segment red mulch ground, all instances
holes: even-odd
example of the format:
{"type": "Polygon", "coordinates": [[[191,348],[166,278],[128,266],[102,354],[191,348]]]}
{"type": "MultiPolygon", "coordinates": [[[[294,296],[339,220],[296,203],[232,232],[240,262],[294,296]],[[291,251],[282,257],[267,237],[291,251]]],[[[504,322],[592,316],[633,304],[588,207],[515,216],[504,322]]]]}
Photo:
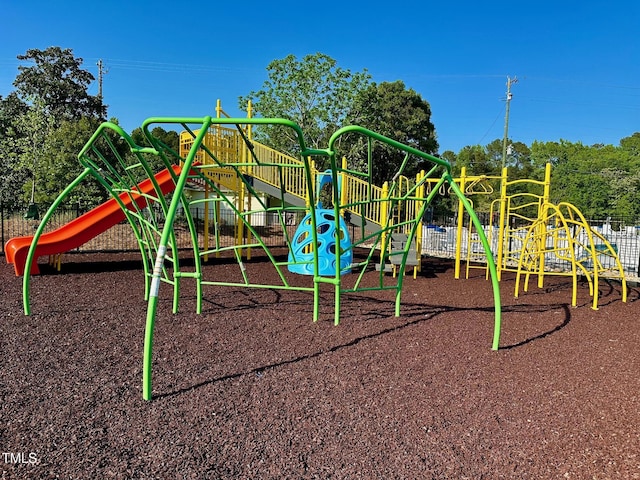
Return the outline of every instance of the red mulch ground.
{"type": "MultiPolygon", "coordinates": [[[[628,304],[621,303],[620,285],[601,282],[601,308],[593,312],[586,284],[580,287],[578,308],[570,307],[571,287],[568,278],[549,278],[545,286],[513,298],[513,276],[501,282],[504,316],[501,351],[492,351],[493,305],[490,285],[478,269],[470,280],[454,280],[451,264],[433,259],[416,281],[406,276],[401,317],[394,317],[393,292],[368,292],[344,297],[341,326],[333,326],[331,290],[323,292],[322,320],[311,322],[311,294],[297,292],[207,287],[203,315],[195,315],[191,285],[184,286],[180,314],[170,314],[169,289],[164,286],[155,335],[154,401],[141,400],[143,334],[145,314],[142,271],[135,255],[82,255],[67,256],[62,273],[48,272],[32,279],[32,317],[22,315],[21,279],[14,276],[12,267],[1,261],[0,384],[0,468],[3,478],[120,479],[501,479],[640,479],[640,387],[639,288],[630,288],[628,304]]],[[[207,266],[223,278],[238,265],[207,266]]]]}

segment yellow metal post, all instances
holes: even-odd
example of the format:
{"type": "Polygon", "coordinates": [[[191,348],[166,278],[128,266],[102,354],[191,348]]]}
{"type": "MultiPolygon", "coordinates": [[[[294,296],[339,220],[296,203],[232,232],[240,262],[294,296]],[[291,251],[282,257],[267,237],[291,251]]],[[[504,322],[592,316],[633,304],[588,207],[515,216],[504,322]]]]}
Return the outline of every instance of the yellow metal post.
{"type": "MultiPolygon", "coordinates": [[[[420,185],[417,191],[417,198],[419,199],[416,203],[416,214],[421,212],[424,204],[425,186],[422,182],[425,176],[425,171],[421,170],[416,176],[416,183],[420,185]]],[[[423,235],[423,219],[421,215],[418,221],[416,236],[416,251],[418,259],[417,271],[421,271],[421,267],[422,263],[421,258],[423,235]]],[[[414,279],[416,276],[416,271],[414,268],[414,279]]]]}
{"type": "Polygon", "coordinates": [[[385,255],[384,248],[386,244],[386,240],[387,234],[386,232],[389,225],[388,218],[388,213],[389,189],[388,182],[384,182],[382,187],[380,207],[380,217],[382,232],[380,240],[381,258],[380,262],[382,270],[385,267],[384,262],[385,255]]]}
{"type": "MultiPolygon", "coordinates": [[[[547,233],[547,209],[542,207],[542,211],[538,213],[541,220],[540,225],[540,236],[539,236],[541,244],[539,250],[541,253],[539,260],[538,287],[541,288],[544,286],[545,258],[544,253],[546,249],[547,233]]],[[[548,163],[545,166],[545,174],[544,181],[542,205],[550,203],[550,187],[551,165],[552,164],[548,163]]]]}
{"type": "Polygon", "coordinates": [[[340,176],[339,184],[341,188],[340,195],[340,205],[342,206],[347,203],[348,196],[345,170],[347,169],[347,161],[346,156],[342,158],[341,166],[342,170],[339,174],[340,176]]]}
{"type": "MultiPolygon", "coordinates": [[[[249,228],[244,227],[243,223],[243,231],[246,245],[251,245],[251,232],[249,228]]],[[[252,197],[250,192],[247,192],[247,210],[251,211],[252,207],[252,197]]],[[[246,252],[247,260],[251,260],[251,247],[247,247],[246,252]]],[[[248,215],[246,218],[250,226],[251,223],[251,216],[253,215],[248,215]]],[[[266,217],[264,221],[266,222],[266,217]]]]}
{"type": "MultiPolygon", "coordinates": [[[[205,181],[205,189],[204,196],[205,194],[204,213],[204,229],[203,236],[204,248],[205,252],[209,250],[209,189],[209,184],[205,181]]],[[[204,262],[208,261],[208,253],[205,253],[204,258],[204,262]]]]}
{"type": "MultiPolygon", "coordinates": [[[[235,228],[236,232],[236,237],[235,242],[236,246],[242,246],[243,231],[243,224],[242,215],[244,211],[244,184],[240,184],[239,187],[236,198],[238,214],[236,220],[236,224],[235,228]]],[[[240,257],[242,257],[242,250],[240,250],[240,257]]]]}
{"type": "MultiPolygon", "coordinates": [[[[220,242],[219,234],[220,236],[221,217],[221,213],[220,196],[221,195],[217,194],[217,199],[214,206],[215,210],[216,224],[218,228],[216,228],[215,236],[216,244],[216,258],[220,258],[220,252],[219,248],[220,242]]],[[[220,185],[218,183],[217,188],[220,189],[220,185]]]]}
{"type": "MultiPolygon", "coordinates": [[[[252,118],[252,103],[250,99],[247,104],[247,118],[252,118]]],[[[247,127],[247,137],[251,142],[252,136],[252,125],[248,124],[247,127]]],[[[247,202],[248,206],[247,208],[250,210],[252,209],[252,201],[250,192],[248,192],[247,202]]],[[[245,163],[249,163],[250,158],[249,157],[248,147],[245,144],[245,163]]],[[[251,233],[249,229],[246,229],[247,239],[247,244],[251,244],[251,233]]],[[[251,247],[248,247],[247,252],[247,260],[251,260],[251,247]]],[[[253,176],[253,166],[248,166],[248,173],[253,176]]],[[[266,215],[264,220],[266,223],[266,215]]],[[[243,227],[243,231],[245,231],[244,226],[243,227]]]]}
{"type": "MultiPolygon", "coordinates": [[[[220,227],[221,214],[219,201],[218,201],[216,201],[215,206],[216,225],[220,227]]],[[[221,106],[221,100],[217,98],[216,107],[216,117],[221,118],[224,113],[221,106]]],[[[214,141],[216,145],[220,145],[220,125],[216,125],[216,137],[214,141]]],[[[216,258],[220,257],[218,232],[216,229],[216,258]]],[[[205,236],[205,249],[208,249],[208,230],[206,230],[207,234],[205,236]]],[[[208,184],[205,184],[205,195],[208,200],[208,184]]],[[[205,207],[207,222],[208,220],[208,212],[206,209],[209,202],[205,202],[205,207]]],[[[205,262],[208,258],[208,256],[205,256],[205,262]]],[[[206,227],[209,224],[205,223],[206,227]]],[[[217,188],[220,188],[219,184],[217,188]]],[[[218,196],[218,200],[219,200],[219,194],[218,196]]]]}
{"type": "MultiPolygon", "coordinates": [[[[460,276],[461,250],[464,215],[465,211],[463,202],[459,198],[458,207],[457,232],[456,239],[454,278],[459,280],[460,276]]],[[[466,167],[461,167],[460,183],[459,187],[461,192],[464,192],[466,188],[466,167]]]]}
{"type": "Polygon", "coordinates": [[[507,222],[506,214],[507,204],[507,167],[502,169],[501,182],[500,199],[499,230],[497,260],[496,264],[498,280],[501,280],[501,275],[502,271],[505,266],[504,253],[505,230],[508,226],[504,224],[507,222]]]}

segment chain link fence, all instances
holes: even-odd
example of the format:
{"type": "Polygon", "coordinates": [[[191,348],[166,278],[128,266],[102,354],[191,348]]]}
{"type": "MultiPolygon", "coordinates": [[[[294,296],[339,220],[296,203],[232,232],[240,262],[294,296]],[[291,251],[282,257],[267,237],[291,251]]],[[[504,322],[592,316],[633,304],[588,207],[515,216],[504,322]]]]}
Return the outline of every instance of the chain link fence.
{"type": "MultiPolygon", "coordinates": [[[[118,252],[139,251],[138,244],[131,227],[127,221],[123,221],[69,253],[78,252],[90,253],[97,252],[118,252]]],[[[4,255],[5,244],[12,238],[24,236],[32,236],[38,227],[40,222],[39,218],[27,218],[27,213],[34,213],[26,206],[20,210],[9,210],[0,203],[0,253],[4,255]]],[[[286,240],[277,215],[266,212],[251,214],[251,225],[267,247],[278,247],[286,245],[286,240]]],[[[233,246],[238,235],[235,215],[228,211],[222,211],[218,232],[218,237],[222,246],[233,246]]],[[[59,228],[86,212],[78,207],[60,206],[55,212],[46,226],[45,233],[59,228]]],[[[191,249],[191,237],[185,218],[177,217],[175,226],[176,240],[180,249],[191,249]]],[[[199,243],[202,247],[204,240],[204,208],[197,208],[191,207],[191,212],[198,231],[199,243]]],[[[297,226],[295,222],[291,222],[285,227],[290,239],[294,234],[297,226]]],[[[213,222],[210,222],[210,241],[213,242],[213,222]]],[[[40,208],[38,217],[46,211],[40,208]]],[[[245,231],[245,237],[249,232],[245,231]]]]}

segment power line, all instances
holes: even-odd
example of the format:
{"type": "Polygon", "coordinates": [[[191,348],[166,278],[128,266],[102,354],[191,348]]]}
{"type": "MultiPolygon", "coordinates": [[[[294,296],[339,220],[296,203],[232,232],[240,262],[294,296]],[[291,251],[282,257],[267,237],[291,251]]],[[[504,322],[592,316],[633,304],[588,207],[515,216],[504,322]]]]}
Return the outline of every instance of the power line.
{"type": "Polygon", "coordinates": [[[493,121],[490,126],[485,133],[480,139],[477,144],[481,144],[482,142],[488,135],[493,128],[503,111],[503,109],[500,109],[500,110],[493,121]]]}
{"type": "Polygon", "coordinates": [[[244,72],[259,71],[254,69],[214,66],[210,65],[184,64],[135,60],[111,59],[107,59],[111,68],[141,71],[168,72],[210,73],[221,73],[244,72]]]}

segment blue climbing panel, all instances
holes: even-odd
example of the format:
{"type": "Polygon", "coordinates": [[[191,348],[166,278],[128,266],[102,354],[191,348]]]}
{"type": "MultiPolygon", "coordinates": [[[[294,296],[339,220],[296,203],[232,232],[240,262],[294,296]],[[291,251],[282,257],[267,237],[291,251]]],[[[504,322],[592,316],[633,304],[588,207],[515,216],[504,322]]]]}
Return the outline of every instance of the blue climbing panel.
{"type": "MultiPolygon", "coordinates": [[[[336,276],[336,223],[333,209],[316,209],[317,237],[319,267],[318,271],[320,276],[336,276]]],[[[305,216],[296,230],[288,257],[288,269],[292,272],[305,275],[313,275],[313,241],[311,229],[311,213],[305,216]]],[[[339,217],[339,229],[340,267],[340,275],[350,273],[353,256],[351,241],[345,221],[339,217]]]]}

